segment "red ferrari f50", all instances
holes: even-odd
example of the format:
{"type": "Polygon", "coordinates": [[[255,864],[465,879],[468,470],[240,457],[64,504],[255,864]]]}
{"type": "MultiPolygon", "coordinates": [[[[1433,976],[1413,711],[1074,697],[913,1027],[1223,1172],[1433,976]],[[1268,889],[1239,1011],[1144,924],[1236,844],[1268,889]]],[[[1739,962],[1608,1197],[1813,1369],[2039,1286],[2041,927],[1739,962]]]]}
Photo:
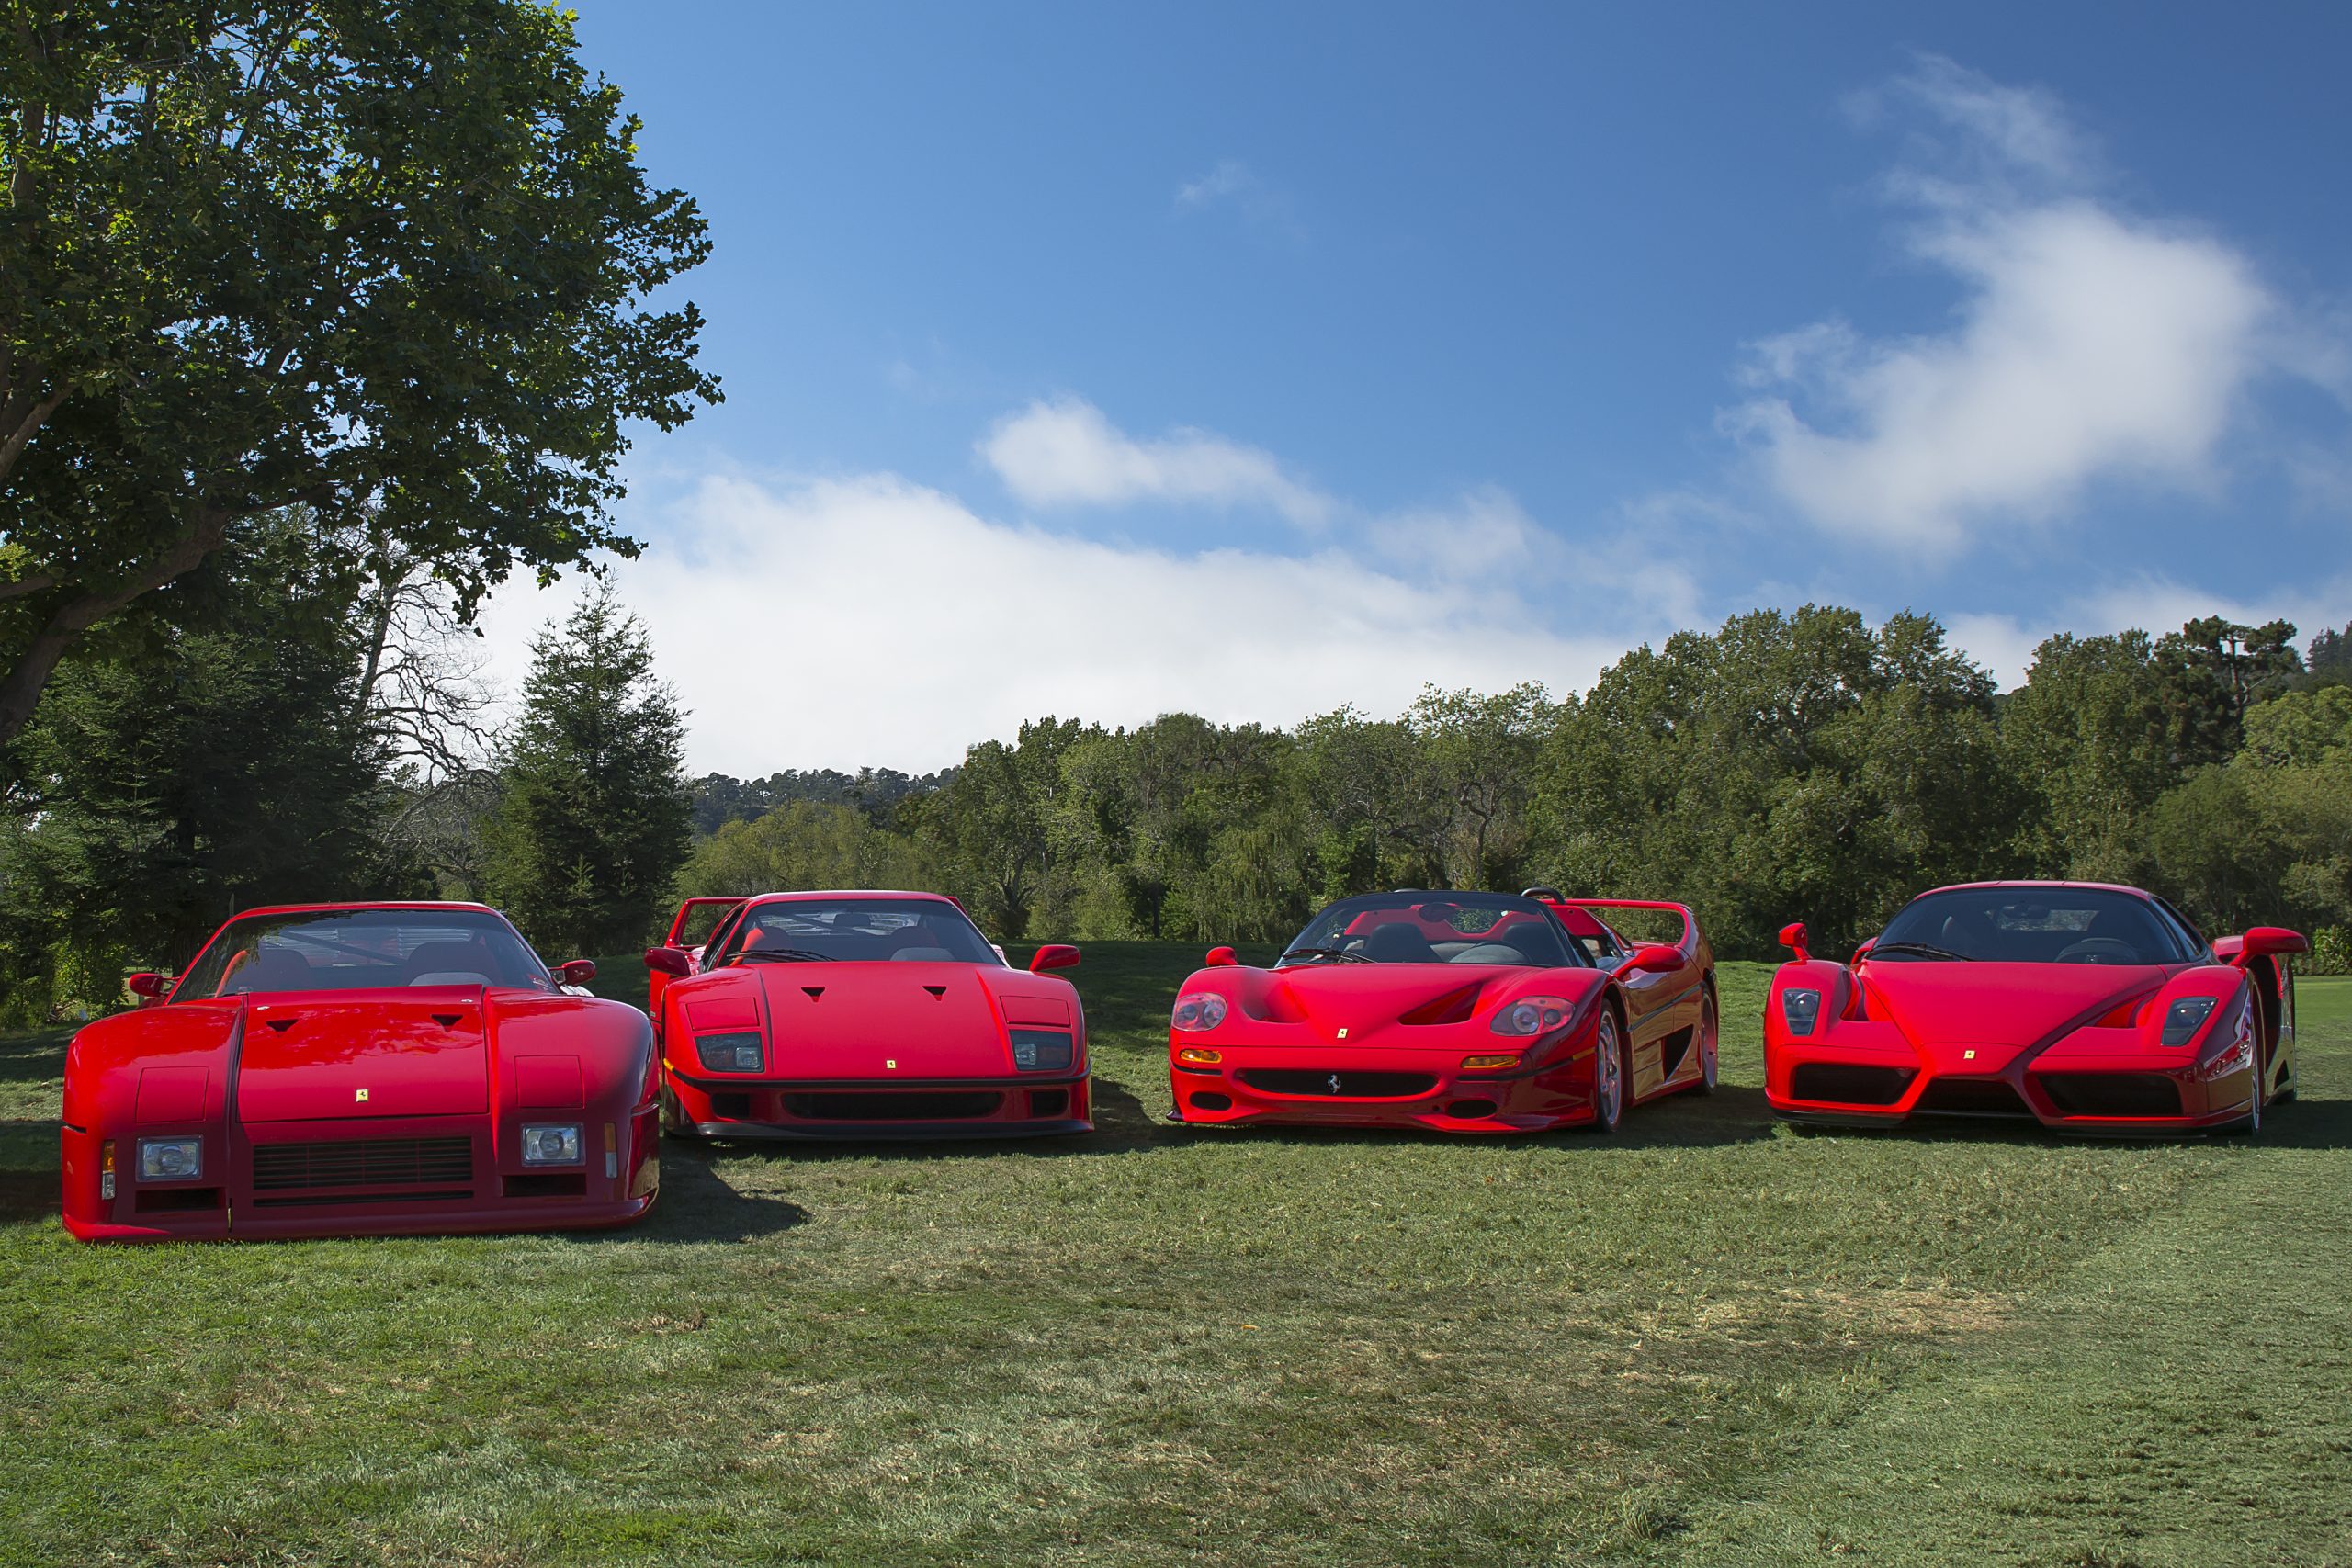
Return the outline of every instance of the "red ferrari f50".
{"type": "Polygon", "coordinates": [[[479,904],[373,903],[263,908],[231,919],[175,984],[152,974],[132,977],[141,1008],[89,1024],[74,1038],[66,1058],[62,1140],[64,1225],[83,1240],[140,1240],[577,1228],[622,1224],[647,1212],[656,1196],[653,1059],[645,1019],[635,1009],[572,990],[594,973],[583,960],[551,972],[502,917],[479,904]]]}
{"type": "Polygon", "coordinates": [[[1683,1088],[1709,1093],[1716,1077],[1716,1006],[1711,953],[1690,910],[1679,905],[1570,901],[1540,887],[1521,896],[1410,890],[1342,899],[1319,913],[1267,970],[1241,965],[1222,947],[1184,985],[1170,1017],[1170,1062],[1176,1118],[1191,1124],[1289,1123],[1424,1128],[1463,1134],[1516,1134],[1576,1124],[1613,1131],[1626,1107],[1683,1088]],[[1597,912],[1630,908],[1672,913],[1680,933],[1669,943],[1629,944],[1597,912]]]}
{"type": "Polygon", "coordinates": [[[1802,924],[1781,933],[1796,956],[1776,973],[1766,1008],[1767,1099],[1783,1118],[1863,1125],[1898,1123],[1915,1116],[2029,1119],[2063,1131],[2132,1135],[2258,1126],[2266,1106],[2295,1092],[2295,1001],[2290,956],[2309,951],[2300,933],[2264,926],[2211,943],[2170,904],[2140,889],[2090,884],[2010,881],[1945,887],[1918,896],[1845,965],[1812,957],[1802,924]]]}

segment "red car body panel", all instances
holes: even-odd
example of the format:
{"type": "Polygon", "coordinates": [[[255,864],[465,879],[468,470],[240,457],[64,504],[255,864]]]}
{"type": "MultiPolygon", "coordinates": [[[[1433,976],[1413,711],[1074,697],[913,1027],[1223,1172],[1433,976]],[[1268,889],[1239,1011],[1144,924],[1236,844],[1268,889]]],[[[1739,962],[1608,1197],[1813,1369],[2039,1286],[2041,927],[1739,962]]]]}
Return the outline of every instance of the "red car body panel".
{"type": "MultiPolygon", "coordinates": [[[[2203,1131],[2245,1123],[2292,1083],[2294,1034],[2292,968],[2285,960],[2261,957],[2244,966],[2211,956],[2162,964],[1871,961],[1868,943],[1849,965],[1804,956],[1778,969],[1765,1008],[1767,1099],[1778,1113],[1793,1120],[1859,1125],[1897,1125],[1915,1116],[2030,1119],[2064,1132],[2131,1135],[2203,1131]],[[2212,998],[2205,1023],[2189,1045],[2163,1044],[2165,1017],[2177,1001],[2212,998]],[[1820,992],[1819,1021],[1809,1035],[1793,1032],[1782,998],[1791,989],[1820,992]]],[[[2086,889],[2152,901],[2142,890],[2082,882],[1965,884],[1965,888],[2086,889]]],[[[2239,939],[2225,939],[2212,949],[2238,956],[2239,939]]]]}
{"type": "MultiPolygon", "coordinates": [[[[1713,1058],[1712,955],[1693,917],[1679,905],[1640,905],[1680,913],[1679,963],[1668,970],[1638,972],[1627,966],[1637,949],[1575,902],[1548,897],[1540,900],[1573,939],[1606,938],[1627,963],[1601,968],[1400,963],[1296,964],[1274,969],[1220,964],[1193,972],[1180,994],[1218,994],[1229,1004],[1224,1021],[1207,1030],[1170,1030],[1170,1070],[1175,1118],[1192,1125],[1296,1124],[1512,1135],[1597,1121],[1596,1050],[1601,1009],[1614,1008],[1624,1030],[1628,1106],[1712,1080],[1713,1058]],[[1571,1004],[1568,1024],[1539,1042],[1498,1035],[1492,1028],[1498,1011],[1530,997],[1556,997],[1571,1004]],[[1522,1053],[1523,1066],[1504,1072],[1464,1068],[1465,1056],[1522,1053]],[[1215,1065],[1187,1064],[1180,1055],[1188,1048],[1218,1053],[1215,1065]]],[[[1432,941],[1461,937],[1459,931],[1421,920],[1421,935],[1432,941]]],[[[1525,915],[1508,915],[1485,934],[1498,938],[1525,915]]]]}
{"type": "MultiPolygon", "coordinates": [[[[650,1043],[643,1017],[627,1004],[503,986],[433,986],[361,990],[277,991],[160,1002],[88,1024],[68,1047],[62,1138],[63,1219],[68,1232],[85,1240],[204,1239],[589,1228],[628,1224],[652,1206],[659,1185],[650,1043]],[[141,1137],[198,1138],[202,1175],[195,1181],[143,1182],[132,1154],[141,1137]],[[580,1123],[583,1157],[575,1168],[526,1168],[519,1148],[525,1121],[580,1123]],[[113,1195],[106,1193],[105,1148],[116,1147],[113,1195]]],[[[479,904],[364,903],[276,907],[238,917],[384,909],[492,914],[479,904]]]]}
{"type": "MultiPolygon", "coordinates": [[[[966,962],[805,962],[699,969],[682,978],[655,974],[654,1003],[661,1050],[664,1125],[673,1132],[705,1136],[854,1140],[1070,1134],[1092,1130],[1084,1012],[1074,987],[1057,976],[966,962]],[[694,1041],[700,1034],[750,1032],[762,1036],[764,1066],[753,1072],[721,1072],[703,1065],[694,1041]],[[1065,1068],[1026,1072],[1015,1065],[1013,1033],[1032,1030],[1069,1036],[1071,1058],[1065,1068]]],[[[942,895],[903,892],[770,893],[747,900],[715,931],[704,952],[717,952],[735,922],[771,904],[866,899],[959,906],[942,895]]]]}

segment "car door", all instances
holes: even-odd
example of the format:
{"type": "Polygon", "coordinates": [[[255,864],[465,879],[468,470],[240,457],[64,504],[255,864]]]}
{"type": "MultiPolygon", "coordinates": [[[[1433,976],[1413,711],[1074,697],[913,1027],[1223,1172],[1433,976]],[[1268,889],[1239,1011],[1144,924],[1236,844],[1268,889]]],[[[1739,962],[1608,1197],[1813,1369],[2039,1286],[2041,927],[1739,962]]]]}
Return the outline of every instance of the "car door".
{"type": "MultiPolygon", "coordinates": [[[[676,911],[666,933],[663,945],[688,951],[697,956],[733,913],[740,910],[748,900],[739,897],[703,897],[685,899],[676,911]],[[705,930],[700,918],[716,910],[715,923],[705,930]],[[699,933],[701,942],[692,940],[699,933]]],[[[661,1025],[662,996],[673,977],[658,970],[649,970],[649,998],[647,1010],[658,1034],[661,1025]]]]}

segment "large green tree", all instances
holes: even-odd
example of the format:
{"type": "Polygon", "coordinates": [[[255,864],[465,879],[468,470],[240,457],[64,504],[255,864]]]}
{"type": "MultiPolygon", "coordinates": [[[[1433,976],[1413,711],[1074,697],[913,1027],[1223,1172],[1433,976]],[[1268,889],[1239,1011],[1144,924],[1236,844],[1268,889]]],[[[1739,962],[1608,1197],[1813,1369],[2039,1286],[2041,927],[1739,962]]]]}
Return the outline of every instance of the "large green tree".
{"type": "Polygon", "coordinates": [[[646,297],[706,254],[705,224],[686,196],[648,186],[617,91],[579,63],[571,14],[526,0],[0,0],[0,741],[22,728],[60,660],[86,634],[168,604],[157,592],[226,547],[239,520],[300,502],[338,521],[362,516],[467,605],[517,566],[548,571],[602,547],[634,553],[607,520],[632,420],[673,427],[718,389],[694,362],[700,320],[692,304],[649,310],[646,297]]]}
{"type": "Polygon", "coordinates": [[[0,919],[5,919],[17,1012],[60,990],[101,1002],[115,995],[121,962],[164,966],[186,961],[220,919],[256,903],[414,890],[411,870],[382,842],[389,732],[357,705],[361,660],[353,611],[356,584],[333,536],[301,514],[249,521],[178,590],[216,599],[201,630],[163,630],[135,659],[91,649],[66,662],[34,723],[11,743],[10,836],[0,858],[0,919]]]}
{"type": "Polygon", "coordinates": [[[654,929],[689,852],[691,809],[683,767],[683,718],[670,689],[653,677],[651,648],[641,626],[605,587],[585,596],[565,621],[537,638],[517,722],[502,759],[502,797],[486,828],[488,893],[534,940],[550,951],[605,953],[639,943],[654,929]]]}

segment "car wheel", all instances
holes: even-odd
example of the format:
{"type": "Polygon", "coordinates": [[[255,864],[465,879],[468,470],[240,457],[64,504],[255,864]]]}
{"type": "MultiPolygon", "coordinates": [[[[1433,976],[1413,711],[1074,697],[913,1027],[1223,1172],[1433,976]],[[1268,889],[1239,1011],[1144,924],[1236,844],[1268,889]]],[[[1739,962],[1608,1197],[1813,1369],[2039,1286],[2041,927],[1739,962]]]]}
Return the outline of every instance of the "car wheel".
{"type": "Polygon", "coordinates": [[[1696,1092],[1702,1095],[1713,1094],[1718,1083],[1719,1025],[1714,995],[1710,988],[1702,994],[1702,1016],[1700,1029],[1701,1075],[1695,1086],[1696,1092]]]}
{"type": "Polygon", "coordinates": [[[1604,1006],[1598,1021],[1594,1063],[1595,1083],[1595,1113],[1592,1130],[1604,1134],[1613,1133],[1619,1125],[1624,1110],[1626,1078],[1622,1037],[1613,1011],[1604,1006]]]}

